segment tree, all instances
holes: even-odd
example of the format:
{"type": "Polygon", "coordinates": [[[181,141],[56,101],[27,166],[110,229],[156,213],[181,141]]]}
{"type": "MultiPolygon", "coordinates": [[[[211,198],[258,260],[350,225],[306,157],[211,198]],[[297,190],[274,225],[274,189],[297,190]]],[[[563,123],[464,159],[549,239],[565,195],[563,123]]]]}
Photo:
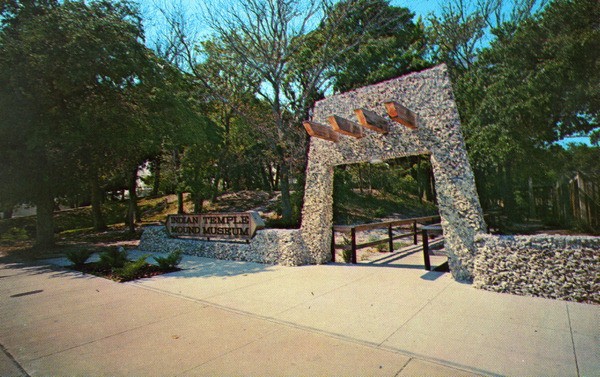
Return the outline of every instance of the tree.
{"type": "Polygon", "coordinates": [[[62,2],[48,0],[32,2],[15,0],[1,8],[0,54],[0,137],[5,157],[0,171],[3,182],[14,182],[20,190],[7,190],[21,201],[33,201],[37,207],[37,226],[36,245],[40,247],[53,246],[53,211],[55,198],[86,186],[91,190],[95,227],[101,229],[104,225],[100,210],[102,182],[116,170],[133,171],[152,143],[154,123],[148,120],[158,112],[152,96],[160,79],[158,62],[144,46],[141,22],[135,10],[126,2],[99,1],[87,4],[82,1],[62,2]]]}
{"type": "MultiPolygon", "coordinates": [[[[337,57],[328,71],[328,76],[332,78],[334,91],[343,92],[403,75],[408,72],[419,71],[432,65],[425,57],[427,44],[426,43],[424,26],[420,20],[415,24],[412,20],[414,16],[409,9],[390,5],[389,0],[360,0],[355,2],[347,1],[338,3],[330,10],[326,22],[339,22],[337,28],[340,34],[339,38],[342,45],[353,45],[353,47],[337,57]],[[359,44],[354,43],[353,36],[365,34],[359,44]],[[344,40],[346,36],[350,36],[348,41],[344,40]],[[352,6],[347,5],[352,2],[352,6]]],[[[327,28],[323,25],[317,32],[327,28]]]]}
{"type": "Polygon", "coordinates": [[[541,172],[550,170],[553,162],[550,146],[563,137],[581,132],[587,133],[598,129],[599,93],[600,82],[599,67],[600,37],[597,22],[600,16],[600,8],[594,0],[559,0],[551,3],[534,18],[523,20],[518,26],[507,24],[495,31],[497,38],[457,80],[456,89],[468,148],[474,165],[481,195],[491,201],[501,202],[509,215],[515,215],[520,192],[529,178],[539,176],[541,172]],[[501,180],[493,180],[495,175],[501,180]]]}
{"type": "Polygon", "coordinates": [[[301,121],[308,116],[312,102],[322,94],[330,82],[327,72],[348,53],[368,37],[371,31],[381,27],[382,22],[389,26],[390,20],[399,21],[393,17],[383,17],[388,8],[380,9],[374,7],[361,19],[362,28],[348,28],[348,24],[344,22],[345,17],[359,14],[355,11],[368,3],[362,0],[350,0],[333,6],[325,2],[309,1],[299,3],[291,0],[249,0],[232,5],[238,11],[221,14],[217,12],[208,20],[230,61],[238,62],[251,69],[260,83],[255,93],[269,105],[276,132],[275,149],[278,161],[279,184],[282,195],[282,216],[284,222],[290,222],[292,214],[290,191],[291,176],[295,170],[302,171],[304,166],[305,137],[300,127],[301,121]],[[317,31],[312,32],[315,25],[319,26],[317,31]]]}
{"type": "Polygon", "coordinates": [[[457,77],[464,71],[470,68],[477,60],[479,52],[489,42],[494,38],[493,34],[498,32],[502,28],[505,33],[513,32],[521,23],[546,6],[549,0],[529,0],[514,2],[508,4],[503,0],[452,0],[442,5],[441,16],[429,15],[429,26],[427,31],[431,52],[435,61],[445,62],[451,69],[453,74],[457,77]]]}

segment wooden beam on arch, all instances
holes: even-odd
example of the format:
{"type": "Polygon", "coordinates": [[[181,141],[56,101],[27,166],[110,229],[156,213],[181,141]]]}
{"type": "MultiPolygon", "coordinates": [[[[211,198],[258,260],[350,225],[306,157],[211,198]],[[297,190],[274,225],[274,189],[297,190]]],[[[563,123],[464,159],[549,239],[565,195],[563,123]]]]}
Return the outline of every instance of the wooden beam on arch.
{"type": "Polygon", "coordinates": [[[359,123],[364,127],[376,132],[383,134],[387,134],[390,130],[390,125],[388,120],[380,116],[372,111],[361,108],[354,110],[359,123]]]}
{"type": "Polygon", "coordinates": [[[391,100],[390,102],[385,102],[385,106],[388,114],[392,120],[405,126],[412,129],[417,129],[417,114],[400,104],[391,100]]]}
{"type": "Polygon", "coordinates": [[[308,121],[304,121],[303,125],[307,132],[311,137],[315,137],[334,142],[336,142],[339,140],[339,136],[331,127],[316,122],[308,121]]]}
{"type": "Polygon", "coordinates": [[[364,136],[363,131],[359,124],[338,116],[337,115],[333,115],[329,117],[328,116],[328,120],[333,129],[334,130],[339,133],[357,138],[361,138],[364,136]]]}

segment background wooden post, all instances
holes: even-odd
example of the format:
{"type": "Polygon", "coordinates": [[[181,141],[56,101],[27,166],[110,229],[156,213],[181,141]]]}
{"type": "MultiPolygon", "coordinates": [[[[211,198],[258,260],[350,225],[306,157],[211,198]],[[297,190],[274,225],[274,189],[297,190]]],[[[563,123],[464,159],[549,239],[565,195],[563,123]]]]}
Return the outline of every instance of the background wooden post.
{"type": "Polygon", "coordinates": [[[423,253],[425,268],[426,270],[430,271],[431,269],[430,261],[429,256],[429,248],[428,237],[428,233],[426,229],[423,229],[422,232],[423,253]]]}
{"type": "Polygon", "coordinates": [[[351,263],[353,264],[357,264],[357,258],[356,239],[356,232],[355,228],[352,228],[351,231],[351,242],[352,258],[351,263]]]}
{"type": "Polygon", "coordinates": [[[335,245],[336,247],[335,240],[335,231],[332,226],[332,231],[331,250],[331,258],[332,262],[335,262],[336,256],[336,252],[335,245]]]}
{"type": "Polygon", "coordinates": [[[417,222],[415,221],[413,221],[412,229],[413,235],[414,246],[415,245],[417,245],[418,241],[417,226],[417,222]]]}

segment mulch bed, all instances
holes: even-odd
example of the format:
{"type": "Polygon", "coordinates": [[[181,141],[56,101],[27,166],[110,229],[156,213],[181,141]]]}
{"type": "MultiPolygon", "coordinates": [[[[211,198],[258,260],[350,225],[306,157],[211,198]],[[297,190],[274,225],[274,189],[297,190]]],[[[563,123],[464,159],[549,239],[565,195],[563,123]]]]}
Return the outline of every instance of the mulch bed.
{"type": "Polygon", "coordinates": [[[123,282],[146,278],[149,278],[167,273],[175,272],[182,270],[179,268],[175,268],[166,270],[162,269],[158,266],[148,263],[144,267],[140,269],[138,274],[131,278],[125,278],[116,273],[110,268],[105,267],[97,262],[90,262],[81,267],[70,266],[71,269],[85,273],[119,282],[123,282]]]}

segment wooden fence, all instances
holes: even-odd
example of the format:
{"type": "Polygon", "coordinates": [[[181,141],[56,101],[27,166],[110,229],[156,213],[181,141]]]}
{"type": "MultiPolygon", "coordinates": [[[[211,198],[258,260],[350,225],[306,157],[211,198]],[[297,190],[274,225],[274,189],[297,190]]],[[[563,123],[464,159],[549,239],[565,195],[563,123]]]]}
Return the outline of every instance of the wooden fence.
{"type": "Polygon", "coordinates": [[[335,261],[335,250],[352,250],[351,263],[357,264],[357,255],[356,251],[359,249],[370,247],[380,244],[388,243],[388,249],[391,253],[394,250],[393,241],[397,239],[412,237],[415,245],[418,243],[418,225],[422,225],[439,222],[440,216],[431,216],[427,217],[422,217],[382,222],[356,225],[333,225],[331,254],[332,252],[332,261],[335,261]],[[388,233],[387,237],[379,240],[357,244],[357,232],[372,230],[374,229],[387,229],[388,233]],[[350,244],[336,244],[335,235],[337,233],[350,234],[350,244]],[[394,229],[401,229],[407,232],[394,235],[394,229]]]}

